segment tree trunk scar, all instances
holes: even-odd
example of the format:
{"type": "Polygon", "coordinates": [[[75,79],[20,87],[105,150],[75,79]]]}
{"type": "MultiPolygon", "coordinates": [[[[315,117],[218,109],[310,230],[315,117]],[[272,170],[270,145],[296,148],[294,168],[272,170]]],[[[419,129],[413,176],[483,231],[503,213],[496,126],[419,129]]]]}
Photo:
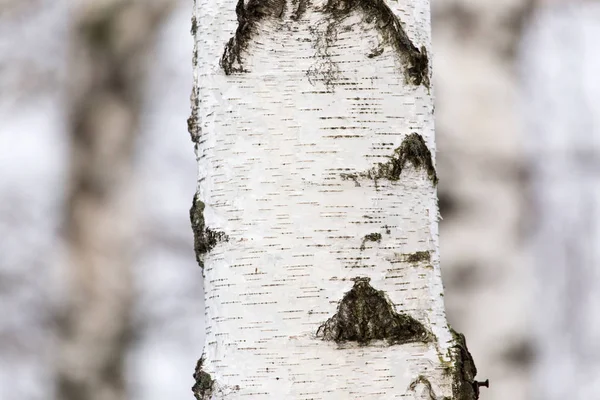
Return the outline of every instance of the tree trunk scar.
{"type": "Polygon", "coordinates": [[[193,203],[190,212],[190,219],[194,235],[194,248],[198,264],[203,268],[204,266],[203,256],[215,247],[219,242],[228,241],[229,239],[228,235],[221,231],[217,231],[210,228],[206,227],[203,213],[206,205],[198,199],[198,195],[194,194],[193,203]]]}
{"type": "Polygon", "coordinates": [[[286,7],[286,0],[248,0],[245,5],[244,0],[238,0],[236,11],[238,26],[234,35],[228,42],[225,47],[220,63],[226,75],[230,75],[234,73],[244,73],[248,72],[243,63],[242,53],[247,50],[250,39],[259,32],[259,25],[262,20],[269,17],[282,18],[286,7]]]}
{"type": "Polygon", "coordinates": [[[425,170],[429,179],[433,185],[437,185],[438,179],[436,171],[433,162],[431,153],[421,135],[417,133],[411,133],[405,137],[400,146],[394,150],[394,153],[386,163],[379,163],[374,167],[364,172],[352,173],[342,173],[340,175],[343,180],[353,180],[356,184],[359,178],[374,180],[376,185],[378,180],[385,179],[392,181],[398,181],[407,162],[409,162],[417,169],[425,170]]]}
{"type": "MultiPolygon", "coordinates": [[[[319,29],[311,28],[320,38],[315,39],[315,43],[317,64],[307,72],[307,76],[314,81],[320,70],[324,81],[330,85],[337,76],[328,48],[336,38],[337,26],[353,12],[361,13],[363,22],[371,26],[378,31],[381,37],[381,44],[366,56],[371,59],[382,54],[386,46],[391,47],[396,53],[400,61],[405,67],[405,79],[407,83],[416,86],[422,85],[430,89],[429,61],[425,46],[418,47],[414,45],[402,27],[400,20],[386,4],[384,0],[329,0],[322,8],[313,10],[326,16],[320,25],[327,25],[319,29]]],[[[260,23],[267,18],[271,18],[283,20],[288,1],[294,8],[289,17],[293,21],[298,21],[311,6],[310,0],[245,0],[238,0],[236,11],[238,26],[235,33],[225,46],[220,64],[226,75],[250,72],[244,65],[243,53],[247,51],[251,38],[260,33],[260,23]]]]}
{"type": "Polygon", "coordinates": [[[396,312],[394,306],[383,291],[376,290],[370,284],[370,278],[360,277],[354,279],[354,287],[346,293],[338,306],[337,313],[318,328],[316,336],[328,341],[334,341],[338,343],[349,342],[356,342],[362,345],[366,345],[375,340],[385,340],[390,345],[418,342],[428,342],[432,340],[432,335],[421,322],[406,314],[396,312]]]}

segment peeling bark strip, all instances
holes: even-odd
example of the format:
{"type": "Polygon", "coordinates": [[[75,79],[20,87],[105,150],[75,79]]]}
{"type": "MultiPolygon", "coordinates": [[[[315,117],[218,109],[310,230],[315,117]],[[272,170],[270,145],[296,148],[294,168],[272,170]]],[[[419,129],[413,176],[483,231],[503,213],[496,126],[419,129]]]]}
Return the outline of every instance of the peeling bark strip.
{"type": "Polygon", "coordinates": [[[193,394],[197,400],[209,400],[213,394],[215,382],[212,378],[211,375],[202,370],[202,368],[204,361],[204,355],[198,361],[196,367],[193,377],[195,379],[195,383],[192,388],[193,394]]]}
{"type": "Polygon", "coordinates": [[[430,332],[418,321],[408,315],[396,312],[392,303],[386,297],[384,292],[376,290],[369,283],[371,278],[355,278],[353,288],[345,294],[338,307],[337,313],[318,328],[317,336],[330,341],[341,342],[352,341],[364,345],[374,340],[386,340],[390,345],[414,342],[428,342],[432,338],[430,332]]]}
{"type": "Polygon", "coordinates": [[[417,169],[424,169],[427,173],[429,180],[436,186],[438,182],[438,178],[433,163],[431,153],[426,144],[422,136],[417,133],[411,133],[405,137],[400,147],[394,150],[394,154],[387,163],[380,163],[375,167],[365,172],[359,173],[344,173],[340,176],[345,180],[350,179],[354,181],[358,184],[358,178],[365,178],[373,180],[376,182],[381,179],[386,179],[392,181],[398,181],[403,169],[408,161],[417,169]]]}
{"type": "Polygon", "coordinates": [[[404,30],[399,20],[390,8],[386,5],[384,0],[328,0],[324,10],[333,17],[334,23],[338,23],[346,17],[353,11],[358,10],[364,15],[365,22],[370,23],[374,22],[377,29],[382,37],[383,41],[378,48],[374,49],[369,58],[376,57],[383,53],[383,46],[388,45],[393,47],[402,62],[406,67],[405,73],[407,82],[416,86],[423,84],[426,88],[430,88],[429,63],[426,49],[423,45],[420,50],[413,44],[404,30]]]}
{"type": "Polygon", "coordinates": [[[194,196],[192,206],[190,210],[190,218],[192,227],[194,234],[194,247],[196,255],[196,260],[203,269],[204,264],[202,258],[202,256],[214,248],[220,241],[228,241],[229,239],[228,235],[221,231],[215,231],[205,226],[205,222],[203,212],[205,208],[205,204],[198,199],[197,192],[194,196]]]}
{"type": "MultiPolygon", "coordinates": [[[[258,23],[265,18],[270,17],[282,18],[286,4],[286,0],[248,0],[246,5],[243,0],[239,0],[236,7],[236,12],[238,23],[238,27],[235,34],[226,45],[220,64],[226,75],[248,72],[243,66],[242,52],[246,50],[250,40],[258,31],[258,23]]],[[[300,0],[300,4],[305,6],[305,1],[300,0]]]]}

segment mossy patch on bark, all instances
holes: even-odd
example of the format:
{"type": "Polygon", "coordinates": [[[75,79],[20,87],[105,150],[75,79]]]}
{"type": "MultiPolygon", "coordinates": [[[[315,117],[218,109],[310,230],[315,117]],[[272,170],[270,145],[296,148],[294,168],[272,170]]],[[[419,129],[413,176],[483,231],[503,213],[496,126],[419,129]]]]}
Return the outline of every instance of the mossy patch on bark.
{"type": "Polygon", "coordinates": [[[423,324],[407,314],[396,312],[394,306],[383,291],[376,290],[370,284],[370,278],[361,277],[354,279],[354,287],[344,295],[338,306],[336,314],[318,328],[316,336],[322,339],[339,343],[348,342],[356,342],[362,345],[366,345],[375,340],[384,340],[390,345],[414,342],[430,342],[433,336],[423,324]]]}
{"type": "Polygon", "coordinates": [[[342,173],[341,176],[343,180],[352,180],[357,184],[359,178],[368,179],[375,181],[385,179],[391,181],[398,181],[408,161],[418,170],[424,170],[433,185],[437,185],[438,179],[431,153],[426,144],[422,136],[417,133],[411,133],[404,138],[400,146],[394,150],[394,153],[386,163],[379,163],[374,167],[365,172],[353,173],[342,173]]]}
{"type": "Polygon", "coordinates": [[[204,361],[204,355],[198,361],[193,376],[195,383],[192,388],[192,392],[197,400],[209,400],[212,396],[214,389],[215,382],[212,378],[210,374],[207,373],[202,369],[204,361]]]}
{"type": "Polygon", "coordinates": [[[197,192],[194,196],[192,206],[190,210],[190,217],[192,228],[194,235],[194,248],[196,255],[196,260],[203,269],[204,265],[202,256],[211,250],[220,242],[229,240],[228,235],[221,231],[217,231],[206,227],[205,221],[203,213],[206,205],[198,199],[197,192]]]}
{"type": "MultiPolygon", "coordinates": [[[[236,11],[238,26],[234,35],[226,45],[221,59],[220,64],[226,75],[249,72],[244,66],[243,57],[243,52],[247,50],[251,38],[258,33],[260,22],[269,17],[282,18],[286,5],[286,0],[248,0],[245,5],[244,0],[238,0],[236,11]]],[[[305,2],[301,2],[305,7],[305,2]]]]}

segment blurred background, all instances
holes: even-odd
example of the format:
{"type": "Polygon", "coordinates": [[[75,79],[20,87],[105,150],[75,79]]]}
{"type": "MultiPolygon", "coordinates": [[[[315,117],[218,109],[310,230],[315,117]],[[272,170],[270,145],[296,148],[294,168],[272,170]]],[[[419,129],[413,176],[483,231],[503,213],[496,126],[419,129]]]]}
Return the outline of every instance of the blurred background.
{"type": "MultiPolygon", "coordinates": [[[[0,0],[0,318],[0,400],[136,400],[191,399],[192,372],[204,345],[202,274],[194,259],[188,212],[195,189],[196,163],[186,124],[192,80],[191,0],[0,0]]],[[[482,390],[481,400],[600,398],[600,340],[600,318],[593,318],[600,302],[594,295],[600,272],[596,272],[594,201],[598,197],[593,172],[597,164],[600,92],[600,58],[593,49],[600,34],[600,8],[595,1],[488,0],[432,0],[433,58],[437,132],[442,264],[448,319],[455,329],[465,333],[481,379],[490,378],[491,388],[482,390]]]]}

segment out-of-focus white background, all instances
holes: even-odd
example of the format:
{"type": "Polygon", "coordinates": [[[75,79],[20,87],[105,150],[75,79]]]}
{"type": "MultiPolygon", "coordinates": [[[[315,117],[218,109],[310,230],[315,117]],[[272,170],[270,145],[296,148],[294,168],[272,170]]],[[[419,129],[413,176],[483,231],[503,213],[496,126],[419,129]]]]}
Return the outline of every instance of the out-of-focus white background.
{"type": "MultiPolygon", "coordinates": [[[[529,0],[432,0],[433,62],[438,151],[437,155],[441,214],[441,253],[447,315],[454,328],[465,334],[482,379],[490,378],[491,388],[482,390],[481,400],[534,399],[534,374],[539,337],[535,331],[536,297],[534,252],[528,250],[538,214],[532,206],[533,147],[522,117],[528,97],[522,91],[530,69],[523,67],[524,54],[535,54],[535,36],[523,45],[522,38],[539,18],[539,8],[546,4],[529,0]]],[[[0,0],[0,304],[0,400],[87,399],[76,394],[69,397],[57,393],[57,362],[61,339],[61,317],[68,293],[69,235],[65,226],[73,189],[70,181],[73,152],[69,132],[73,130],[71,87],[77,80],[77,63],[71,54],[78,16],[68,0],[0,0]]],[[[194,259],[188,212],[195,188],[196,162],[186,123],[192,79],[191,0],[173,0],[157,21],[153,38],[144,55],[145,73],[141,78],[141,99],[132,162],[130,214],[135,216],[131,243],[132,300],[123,376],[125,383],[124,399],[152,400],[191,398],[192,374],[203,345],[203,300],[201,272],[194,259]]],[[[146,21],[133,19],[126,27],[134,30],[146,21]]]]}

